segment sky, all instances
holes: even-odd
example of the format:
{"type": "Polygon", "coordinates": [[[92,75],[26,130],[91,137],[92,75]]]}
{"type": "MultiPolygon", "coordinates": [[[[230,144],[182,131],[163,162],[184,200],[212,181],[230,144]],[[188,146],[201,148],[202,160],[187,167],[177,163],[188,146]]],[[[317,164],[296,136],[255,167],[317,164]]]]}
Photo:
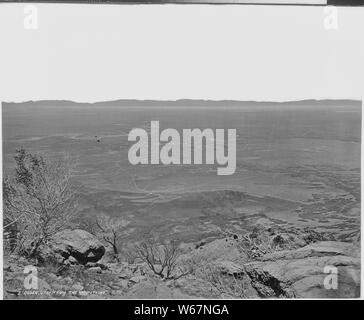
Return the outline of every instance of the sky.
{"type": "Polygon", "coordinates": [[[30,100],[59,99],[90,102],[119,99],[152,99],[171,100],[185,98],[193,99],[279,101],[309,99],[362,99],[364,89],[364,8],[338,8],[338,29],[328,30],[324,28],[325,7],[221,5],[100,5],[38,4],[38,30],[24,29],[24,9],[27,4],[0,4],[0,100],[17,102],[30,100]]]}

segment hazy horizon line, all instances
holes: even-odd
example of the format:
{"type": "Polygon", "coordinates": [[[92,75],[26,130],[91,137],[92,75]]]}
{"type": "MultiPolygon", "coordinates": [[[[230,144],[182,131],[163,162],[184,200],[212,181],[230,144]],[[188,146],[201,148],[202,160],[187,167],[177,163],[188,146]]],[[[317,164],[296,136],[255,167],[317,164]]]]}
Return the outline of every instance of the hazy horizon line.
{"type": "Polygon", "coordinates": [[[208,99],[182,99],[168,100],[146,99],[124,99],[108,100],[92,102],[80,102],[72,100],[56,99],[46,99],[44,100],[29,100],[20,102],[4,101],[1,102],[2,106],[9,105],[33,105],[33,104],[53,106],[67,105],[71,106],[76,105],[103,106],[160,106],[185,106],[183,107],[192,106],[220,106],[224,103],[224,106],[243,106],[248,104],[265,105],[275,105],[294,104],[303,105],[307,104],[324,105],[335,105],[339,103],[343,103],[352,105],[355,104],[362,104],[362,100],[354,99],[305,99],[281,101],[267,101],[247,100],[225,99],[220,100],[208,99]]]}

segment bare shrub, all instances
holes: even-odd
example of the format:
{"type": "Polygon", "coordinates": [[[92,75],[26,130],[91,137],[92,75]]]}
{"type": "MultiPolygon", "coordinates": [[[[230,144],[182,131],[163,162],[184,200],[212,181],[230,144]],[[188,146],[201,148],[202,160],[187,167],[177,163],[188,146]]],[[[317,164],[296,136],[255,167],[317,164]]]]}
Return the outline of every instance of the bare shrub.
{"type": "Polygon", "coordinates": [[[174,241],[166,242],[159,244],[153,239],[149,239],[142,242],[136,246],[136,251],[137,255],[142,261],[146,263],[153,273],[157,275],[161,278],[166,280],[171,279],[176,280],[190,273],[188,269],[180,267],[178,263],[178,260],[181,254],[180,249],[174,241]]]}
{"type": "Polygon", "coordinates": [[[326,233],[318,232],[309,228],[286,227],[274,226],[270,227],[256,226],[252,231],[247,233],[238,235],[229,231],[224,231],[223,234],[227,237],[233,237],[239,245],[241,250],[248,255],[251,260],[269,253],[285,250],[297,249],[313,242],[322,241],[329,241],[334,239],[330,233],[326,233]]]}
{"type": "Polygon", "coordinates": [[[247,254],[249,258],[255,258],[263,255],[273,251],[272,243],[270,237],[267,235],[263,233],[262,234],[258,234],[253,231],[253,232],[242,235],[242,237],[240,243],[243,249],[247,254]]]}
{"type": "Polygon", "coordinates": [[[125,248],[121,250],[121,255],[125,261],[129,264],[135,264],[139,257],[137,251],[136,253],[134,248],[125,248]]]}
{"type": "Polygon", "coordinates": [[[219,267],[209,264],[199,270],[202,279],[206,281],[219,293],[226,297],[237,298],[245,298],[246,296],[244,292],[244,285],[242,280],[238,277],[231,275],[222,273],[219,267]]]}
{"type": "Polygon", "coordinates": [[[58,160],[48,160],[39,155],[28,153],[23,149],[19,149],[14,157],[16,164],[14,176],[3,179],[4,234],[12,234],[15,239],[13,246],[17,247],[12,250],[22,250],[30,245],[31,251],[26,253],[32,256],[36,254],[40,245],[45,244],[53,234],[66,228],[76,213],[76,209],[75,192],[70,182],[71,174],[71,165],[70,161],[66,159],[58,160]]]}
{"type": "Polygon", "coordinates": [[[114,256],[118,258],[120,242],[123,230],[130,222],[122,218],[118,218],[112,217],[106,215],[102,215],[95,218],[95,224],[97,228],[96,235],[102,240],[108,244],[112,247],[114,256]]]}
{"type": "Polygon", "coordinates": [[[52,259],[50,256],[42,265],[42,270],[47,274],[54,274],[58,276],[63,275],[64,275],[64,273],[68,271],[69,267],[69,265],[61,264],[56,259],[52,259]]]}

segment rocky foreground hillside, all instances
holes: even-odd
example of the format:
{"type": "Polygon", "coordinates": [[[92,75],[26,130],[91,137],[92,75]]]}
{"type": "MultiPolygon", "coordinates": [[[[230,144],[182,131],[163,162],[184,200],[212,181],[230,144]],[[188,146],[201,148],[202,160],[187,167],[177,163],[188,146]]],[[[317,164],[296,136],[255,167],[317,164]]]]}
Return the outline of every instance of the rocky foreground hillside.
{"type": "Polygon", "coordinates": [[[36,260],[31,260],[15,255],[4,256],[4,295],[6,299],[53,298],[176,298],[326,298],[330,297],[339,298],[360,297],[360,254],[359,239],[355,239],[351,242],[340,242],[332,235],[318,233],[308,229],[272,227],[258,229],[245,235],[227,234],[221,238],[206,243],[202,241],[196,244],[185,246],[178,257],[178,264],[184,271],[175,277],[164,279],[154,273],[145,261],[136,259],[133,263],[110,259],[107,248],[91,234],[83,230],[66,230],[56,234],[48,244],[42,248],[36,260]],[[30,273],[33,278],[29,282],[29,274],[24,274],[24,268],[29,265],[36,265],[36,273],[30,273]],[[31,286],[32,281],[37,282],[37,288],[31,286]]]}

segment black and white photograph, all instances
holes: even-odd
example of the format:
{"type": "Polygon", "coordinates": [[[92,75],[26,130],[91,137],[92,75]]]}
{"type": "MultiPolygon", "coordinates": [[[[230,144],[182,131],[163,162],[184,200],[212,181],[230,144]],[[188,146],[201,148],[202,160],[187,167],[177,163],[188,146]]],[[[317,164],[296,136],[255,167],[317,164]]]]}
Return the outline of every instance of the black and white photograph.
{"type": "MultiPolygon", "coordinates": [[[[231,6],[187,5],[183,6],[50,4],[0,4],[0,69],[2,196],[2,295],[5,300],[43,299],[178,300],[212,300],[311,299],[361,299],[361,170],[363,65],[364,47],[362,36],[364,11],[357,8],[305,6],[231,6]]],[[[132,312],[147,315],[152,311],[141,308],[132,312]]],[[[169,311],[162,308],[160,316],[165,317],[169,311]]]]}

